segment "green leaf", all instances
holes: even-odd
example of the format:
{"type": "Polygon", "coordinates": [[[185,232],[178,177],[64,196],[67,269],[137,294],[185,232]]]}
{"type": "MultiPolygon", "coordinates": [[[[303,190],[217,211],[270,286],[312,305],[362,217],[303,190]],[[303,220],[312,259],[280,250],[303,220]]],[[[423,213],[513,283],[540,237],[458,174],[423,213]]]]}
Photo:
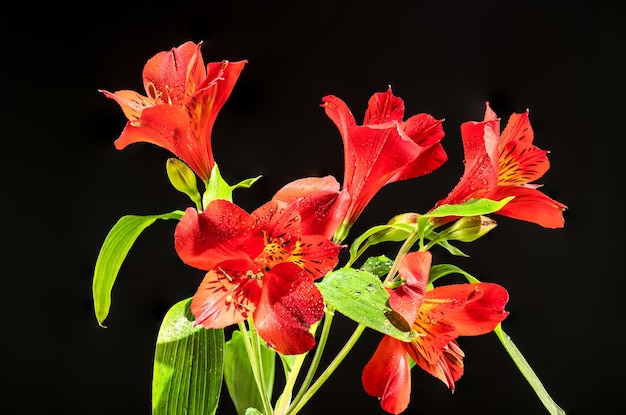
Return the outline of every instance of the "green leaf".
{"type": "Polygon", "coordinates": [[[232,190],[239,188],[249,188],[263,176],[260,175],[254,178],[249,178],[242,181],[232,186],[231,187],[232,190]]]}
{"type": "Polygon", "coordinates": [[[386,224],[384,225],[378,225],[368,229],[361,235],[354,239],[349,249],[351,262],[355,261],[358,255],[360,249],[367,240],[368,245],[372,245],[387,241],[398,242],[404,240],[411,232],[414,226],[405,224],[386,224]]]}
{"type": "Polygon", "coordinates": [[[533,370],[520,351],[507,334],[503,330],[500,323],[494,330],[494,331],[508,353],[522,374],[529,383],[545,407],[551,415],[565,415],[565,411],[557,405],[547,392],[545,388],[533,370]]]}
{"type": "Polygon", "coordinates": [[[436,243],[446,249],[449,253],[456,256],[468,257],[470,256],[466,254],[458,248],[447,241],[443,240],[444,241],[439,241],[436,243]]]}
{"type": "Polygon", "coordinates": [[[103,322],[108,315],[111,303],[111,291],[122,264],[135,241],[144,229],[151,225],[158,219],[181,219],[183,212],[175,211],[167,214],[146,216],[130,215],[121,217],[107,235],[98,255],[95,266],[92,287],[95,313],[99,324],[103,327],[103,322]]]}
{"type": "Polygon", "coordinates": [[[205,208],[212,200],[221,199],[232,201],[232,188],[223,178],[218,167],[217,163],[215,163],[210,175],[209,180],[206,184],[206,189],[202,198],[202,203],[205,208]]]}
{"type": "Polygon", "coordinates": [[[484,215],[498,211],[515,197],[511,196],[498,201],[482,198],[474,198],[460,204],[442,205],[423,215],[418,218],[418,221],[425,217],[467,216],[484,215]]]}
{"type": "Polygon", "coordinates": [[[378,277],[382,277],[388,274],[393,264],[393,260],[392,260],[382,254],[381,256],[371,257],[367,259],[361,268],[363,270],[371,273],[378,277]]]}
{"type": "MultiPolygon", "coordinates": [[[[224,357],[224,379],[232,401],[239,415],[248,414],[248,409],[255,408],[263,408],[263,401],[259,392],[244,342],[242,333],[235,329],[230,340],[226,342],[224,357]]],[[[259,344],[261,359],[262,373],[265,378],[266,396],[272,396],[275,373],[275,358],[276,352],[263,344],[259,344]]]]}
{"type": "Polygon", "coordinates": [[[193,327],[194,318],[189,309],[191,297],[177,303],[169,310],[163,320],[157,337],[152,388],[152,415],[213,415],[217,411],[223,378],[224,336],[223,329],[205,329],[201,327],[193,327]]]}
{"type": "Polygon", "coordinates": [[[457,216],[461,217],[468,216],[484,215],[498,211],[515,197],[511,196],[498,201],[495,201],[484,198],[474,198],[460,204],[447,204],[439,206],[426,214],[420,216],[417,220],[419,227],[422,232],[427,228],[427,224],[431,218],[438,217],[457,216]]]}
{"type": "Polygon", "coordinates": [[[429,278],[429,284],[431,284],[436,280],[447,275],[457,273],[462,275],[471,283],[476,283],[481,282],[470,274],[458,267],[454,265],[448,264],[438,264],[432,266],[430,271],[429,278]]]}
{"type": "Polygon", "coordinates": [[[255,408],[247,408],[245,412],[245,415],[262,415],[264,414],[255,408]]]}
{"type": "Polygon", "coordinates": [[[384,288],[380,279],[371,273],[363,270],[357,270],[350,268],[343,268],[330,273],[317,285],[327,303],[346,316],[356,322],[380,332],[403,341],[410,341],[417,335],[410,331],[410,327],[402,317],[388,306],[389,295],[384,288]]]}

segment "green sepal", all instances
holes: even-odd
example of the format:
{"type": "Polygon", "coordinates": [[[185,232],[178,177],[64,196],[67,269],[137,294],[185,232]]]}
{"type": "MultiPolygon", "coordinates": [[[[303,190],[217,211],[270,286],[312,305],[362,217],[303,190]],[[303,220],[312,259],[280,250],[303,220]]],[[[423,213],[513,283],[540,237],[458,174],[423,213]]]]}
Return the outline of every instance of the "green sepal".
{"type": "Polygon", "coordinates": [[[108,315],[111,303],[111,291],[122,264],[132,246],[142,231],[159,219],[174,219],[178,220],[183,216],[183,211],[174,211],[166,214],[145,216],[133,215],[128,215],[121,217],[108,233],[99,252],[95,266],[92,286],[95,314],[98,322],[101,326],[108,315]]]}
{"type": "Polygon", "coordinates": [[[372,329],[406,342],[412,340],[417,334],[410,331],[410,325],[396,312],[388,305],[389,295],[384,288],[380,279],[375,275],[367,271],[348,268],[342,268],[330,273],[317,285],[327,304],[354,321],[372,329]]]}
{"type": "MultiPolygon", "coordinates": [[[[251,365],[243,339],[243,334],[238,330],[234,330],[230,339],[225,343],[224,364],[224,378],[229,394],[237,412],[240,415],[248,414],[248,409],[263,408],[263,401],[259,392],[251,365]]],[[[259,344],[262,368],[261,373],[265,378],[263,384],[265,385],[267,397],[272,395],[275,373],[275,360],[276,352],[263,344],[259,344]]],[[[248,338],[252,337],[248,334],[248,338]]]]}
{"type": "Polygon", "coordinates": [[[191,297],[177,303],[167,312],[162,322],[157,338],[152,387],[152,415],[214,415],[217,410],[223,380],[224,334],[223,329],[205,329],[201,327],[193,327],[194,318],[190,311],[191,297]]]}

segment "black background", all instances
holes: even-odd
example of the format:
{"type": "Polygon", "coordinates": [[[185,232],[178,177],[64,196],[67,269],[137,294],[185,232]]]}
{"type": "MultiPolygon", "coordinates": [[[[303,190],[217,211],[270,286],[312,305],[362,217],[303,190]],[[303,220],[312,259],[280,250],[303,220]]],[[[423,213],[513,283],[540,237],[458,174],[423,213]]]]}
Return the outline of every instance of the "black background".
{"type": "MultiPolygon", "coordinates": [[[[161,221],[148,228],[133,247],[114,288],[111,313],[103,330],[95,320],[91,296],[91,276],[100,245],[117,218],[127,214],[156,214],[186,207],[190,202],[168,184],[164,167],[168,153],[154,146],[139,143],[119,152],[112,145],[126,122],[119,107],[96,90],[142,89],[141,71],[147,58],[189,40],[202,41],[205,61],[248,59],[249,63],[215,124],[212,147],[225,179],[231,183],[261,174],[265,177],[250,190],[238,190],[234,200],[250,211],[268,199],[280,186],[295,178],[332,174],[341,180],[343,157],[339,133],[319,106],[324,95],[333,94],[345,100],[360,123],[369,96],[390,86],[405,102],[407,116],[423,111],[445,120],[447,164],[429,176],[386,186],[370,204],[355,226],[357,232],[405,211],[425,211],[452,188],[462,173],[463,159],[459,128],[461,122],[482,119],[486,100],[503,119],[529,108],[537,146],[550,151],[551,170],[540,180],[543,192],[567,205],[565,229],[552,230],[496,216],[500,227],[478,242],[462,246],[471,258],[452,258],[437,250],[434,262],[454,262],[482,280],[501,283],[510,291],[509,318],[502,324],[536,370],[550,394],[570,415],[617,413],[626,409],[623,399],[623,271],[620,260],[624,221],[619,202],[623,187],[623,32],[624,8],[591,1],[505,2],[349,2],[273,5],[263,2],[179,2],[167,4],[117,5],[103,3],[63,5],[24,1],[2,12],[2,116],[4,219],[2,334],[3,413],[116,414],[149,414],[154,344],[161,318],[172,304],[192,295],[203,274],[180,263],[172,246],[174,222],[161,221]]],[[[494,335],[460,339],[467,369],[454,394],[433,377],[414,370],[412,400],[406,414],[547,414],[494,335]]],[[[368,333],[303,413],[382,413],[376,400],[361,390],[360,371],[377,344],[378,334],[368,333]]],[[[339,316],[329,350],[336,350],[353,326],[339,316]]],[[[220,414],[231,413],[230,402],[224,401],[220,414]]]]}

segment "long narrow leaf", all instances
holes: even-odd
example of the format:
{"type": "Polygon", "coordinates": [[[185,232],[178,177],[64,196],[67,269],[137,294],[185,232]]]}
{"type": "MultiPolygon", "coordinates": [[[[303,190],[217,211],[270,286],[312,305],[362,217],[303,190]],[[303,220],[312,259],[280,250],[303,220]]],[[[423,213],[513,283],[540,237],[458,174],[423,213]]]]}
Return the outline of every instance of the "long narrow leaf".
{"type": "Polygon", "coordinates": [[[170,309],[164,318],[157,338],[152,389],[152,415],[213,415],[217,411],[223,378],[224,334],[223,329],[205,329],[201,327],[193,327],[193,316],[189,309],[191,298],[179,302],[170,309]]]}
{"type": "Polygon", "coordinates": [[[145,229],[158,219],[180,219],[182,212],[175,211],[167,214],[146,216],[130,215],[121,217],[109,232],[105,239],[96,261],[92,286],[95,313],[98,322],[101,326],[108,315],[111,303],[111,291],[121,266],[133,244],[141,233],[145,229]]]}
{"type": "Polygon", "coordinates": [[[565,411],[557,405],[553,399],[552,399],[535,373],[520,351],[507,334],[502,329],[501,325],[498,325],[494,330],[494,331],[508,353],[521,372],[551,415],[565,415],[565,411]]]}

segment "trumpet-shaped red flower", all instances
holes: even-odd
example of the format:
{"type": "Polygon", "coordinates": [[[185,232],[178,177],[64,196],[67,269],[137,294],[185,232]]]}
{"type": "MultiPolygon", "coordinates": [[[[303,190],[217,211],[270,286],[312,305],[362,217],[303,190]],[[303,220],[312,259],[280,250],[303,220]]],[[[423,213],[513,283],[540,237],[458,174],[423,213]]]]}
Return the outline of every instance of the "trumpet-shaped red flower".
{"type": "Polygon", "coordinates": [[[390,305],[402,316],[412,322],[412,330],[420,334],[410,342],[404,342],[389,336],[384,336],[372,357],[365,367],[362,374],[362,383],[367,393],[380,398],[382,408],[389,413],[398,414],[406,409],[410,400],[411,382],[409,356],[420,367],[442,381],[453,391],[455,383],[463,374],[463,360],[464,354],[457,342],[458,337],[484,334],[493,330],[509,313],[503,310],[508,300],[508,294],[504,288],[496,284],[486,283],[446,285],[425,292],[431,261],[430,252],[412,252],[405,257],[399,271],[406,283],[395,289],[390,291],[390,305]]]}
{"type": "Polygon", "coordinates": [[[323,106],[326,113],[339,129],[344,145],[344,169],[343,187],[349,195],[351,201],[346,205],[343,223],[349,228],[377,192],[387,184],[428,174],[439,167],[447,160],[447,156],[440,143],[444,136],[442,122],[425,113],[415,115],[403,121],[405,109],[403,99],[394,96],[390,88],[385,92],[375,93],[369,100],[362,125],[357,125],[356,121],[345,102],[332,95],[323,98],[323,106]]]}
{"type": "Polygon", "coordinates": [[[115,92],[101,91],[108,97],[113,99],[118,103],[129,120],[120,136],[115,142],[116,148],[121,150],[130,144],[138,142],[148,142],[167,149],[186,163],[203,181],[207,181],[214,164],[211,142],[211,135],[214,123],[218,113],[230,95],[246,61],[232,62],[226,61],[210,63],[205,67],[200,49],[201,43],[186,42],[180,46],[167,51],[157,53],[146,64],[143,71],[143,81],[147,97],[135,91],[123,90],[115,92]]]}
{"type": "Polygon", "coordinates": [[[473,198],[485,198],[493,200],[501,200],[512,195],[515,198],[496,213],[501,215],[535,223],[547,228],[560,228],[564,226],[563,212],[567,206],[554,200],[537,190],[542,185],[530,183],[543,176],[549,168],[548,152],[533,145],[534,134],[529,119],[529,111],[519,114],[515,113],[511,115],[504,130],[500,134],[500,120],[487,102],[484,121],[462,123],[461,130],[465,155],[464,173],[459,182],[446,198],[438,202],[437,206],[444,204],[458,204],[473,198]]]}
{"type": "Polygon", "coordinates": [[[219,199],[212,201],[201,213],[189,207],[177,226],[175,234],[175,247],[181,259],[188,265],[208,271],[192,300],[191,310],[196,319],[194,324],[209,328],[221,328],[238,323],[252,316],[257,331],[269,346],[283,354],[299,354],[310,350],[316,343],[309,330],[310,326],[321,319],[323,312],[323,297],[313,282],[337,266],[340,247],[322,236],[307,233],[311,208],[301,198],[289,203],[276,200],[270,201],[250,214],[231,202],[219,199]]]}

